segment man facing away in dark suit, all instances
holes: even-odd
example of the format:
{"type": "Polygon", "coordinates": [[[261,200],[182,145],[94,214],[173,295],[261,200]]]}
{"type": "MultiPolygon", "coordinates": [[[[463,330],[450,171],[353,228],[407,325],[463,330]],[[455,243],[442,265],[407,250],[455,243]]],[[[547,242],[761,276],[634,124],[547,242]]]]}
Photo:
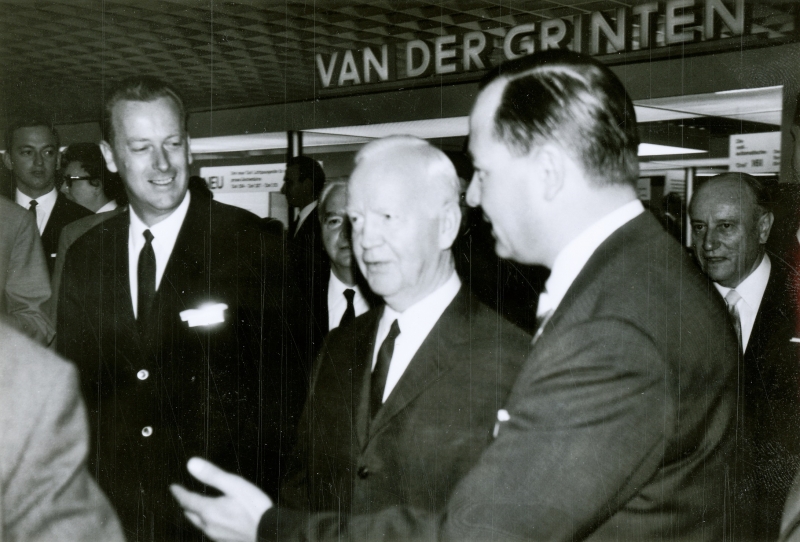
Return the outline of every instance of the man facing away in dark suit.
{"type": "Polygon", "coordinates": [[[4,164],[12,173],[16,187],[15,202],[35,214],[49,272],[52,276],[60,233],[64,226],[76,220],[91,214],[87,209],[68,199],[56,189],[56,173],[59,166],[59,139],[57,131],[49,124],[39,119],[24,119],[13,122],[6,131],[5,143],[7,151],[3,155],[4,164]]]}
{"type": "Polygon", "coordinates": [[[778,537],[783,506],[797,466],[800,452],[800,388],[800,369],[796,346],[790,342],[795,330],[794,300],[791,294],[791,269],[778,257],[771,258],[765,249],[773,223],[767,188],[761,180],[748,174],[731,172],[715,176],[700,185],[690,203],[693,247],[701,269],[714,281],[714,285],[726,303],[740,342],[743,355],[743,377],[740,382],[742,401],[740,411],[743,432],[740,447],[744,477],[737,493],[739,535],[745,540],[774,540],[778,537]]]}
{"type": "Polygon", "coordinates": [[[340,527],[357,540],[377,540],[386,533],[379,522],[374,529],[360,525],[362,514],[373,512],[396,517],[398,507],[441,513],[451,492],[489,443],[506,396],[529,347],[530,337],[477,300],[457,277],[451,247],[460,226],[459,183],[453,166],[445,154],[420,139],[399,135],[367,144],[356,157],[356,166],[348,183],[347,214],[352,225],[354,255],[371,289],[387,303],[332,331],[316,361],[313,387],[299,428],[300,465],[283,485],[279,507],[257,488],[197,458],[188,467],[200,480],[225,492],[222,498],[209,498],[177,488],[172,489],[194,522],[215,540],[256,540],[256,525],[259,539],[293,540],[311,536],[334,536],[340,527]],[[354,532],[347,526],[356,521],[354,532]]]}
{"type": "Polygon", "coordinates": [[[92,449],[90,467],[118,511],[128,540],[191,539],[199,534],[183,517],[167,490],[170,483],[187,482],[184,465],[189,457],[202,453],[273,490],[277,490],[282,449],[290,444],[302,406],[308,376],[294,373],[304,340],[289,335],[287,324],[295,305],[280,259],[282,240],[262,232],[260,219],[247,211],[215,202],[200,191],[188,191],[191,158],[183,102],[172,86],[152,77],[135,77],[122,81],[106,95],[103,152],[110,170],[120,174],[128,194],[129,208],[91,228],[71,245],[66,255],[58,306],[58,351],[78,365],[89,410],[92,449]]]}

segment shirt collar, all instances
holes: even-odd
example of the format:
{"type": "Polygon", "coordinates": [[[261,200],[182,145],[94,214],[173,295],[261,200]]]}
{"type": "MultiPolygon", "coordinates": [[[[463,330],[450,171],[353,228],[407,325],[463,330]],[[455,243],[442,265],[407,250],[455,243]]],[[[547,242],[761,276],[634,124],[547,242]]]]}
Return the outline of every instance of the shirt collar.
{"type": "Polygon", "coordinates": [[[136,213],[132,206],[130,206],[130,230],[131,238],[135,244],[139,244],[144,245],[143,232],[149,228],[155,240],[163,247],[169,247],[168,253],[170,253],[177,239],[178,234],[188,211],[190,200],[190,193],[188,190],[182,202],[178,206],[168,217],[153,226],[147,226],[136,213]]]}
{"type": "Polygon", "coordinates": [[[360,291],[357,285],[350,286],[344,283],[336,276],[332,269],[330,272],[329,289],[329,298],[335,297],[336,298],[343,296],[344,291],[347,289],[351,289],[359,293],[360,291]]]}
{"type": "Polygon", "coordinates": [[[749,275],[735,288],[729,288],[716,283],[714,285],[724,299],[730,291],[734,289],[751,308],[755,310],[759,307],[768,283],[771,270],[771,262],[769,256],[765,253],[760,263],[753,272],[749,275]]]}
{"type": "Polygon", "coordinates": [[[295,231],[295,235],[300,227],[306,219],[311,213],[317,205],[317,201],[315,200],[301,209],[298,216],[297,225],[295,231]]]}
{"type": "Polygon", "coordinates": [[[116,209],[118,206],[117,201],[112,199],[96,211],[98,214],[116,209]]]}
{"type": "Polygon", "coordinates": [[[461,286],[461,281],[454,270],[452,274],[445,283],[425,297],[401,313],[396,311],[387,305],[384,306],[384,310],[379,327],[385,327],[387,334],[393,320],[397,319],[401,332],[409,336],[417,332],[424,333],[423,338],[428,334],[440,317],[443,312],[456,296],[461,286]]]}
{"type": "Polygon", "coordinates": [[[586,229],[561,250],[555,259],[550,275],[540,296],[536,314],[540,316],[556,309],[566,294],[572,284],[596,249],[619,228],[645,211],[641,202],[637,199],[621,206],[594,223],[586,229]]]}
{"type": "Polygon", "coordinates": [[[27,209],[30,205],[30,202],[34,199],[37,201],[37,208],[52,210],[56,202],[58,194],[57,190],[54,188],[49,192],[41,196],[33,199],[17,189],[16,192],[16,202],[27,209]]]}

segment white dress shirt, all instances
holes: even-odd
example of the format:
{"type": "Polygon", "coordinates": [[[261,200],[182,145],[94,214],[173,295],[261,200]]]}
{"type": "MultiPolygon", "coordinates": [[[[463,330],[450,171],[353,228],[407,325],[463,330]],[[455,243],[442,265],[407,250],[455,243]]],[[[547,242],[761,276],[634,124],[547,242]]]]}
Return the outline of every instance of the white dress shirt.
{"type": "Polygon", "coordinates": [[[544,290],[540,295],[537,310],[537,317],[553,313],[563,299],[572,284],[597,248],[618,229],[644,212],[644,208],[641,202],[637,199],[622,206],[600,219],[585,230],[560,251],[555,259],[550,275],[545,284],[544,290]]]}
{"type": "Polygon", "coordinates": [[[383,403],[387,399],[407,368],[419,348],[445,310],[456,296],[461,286],[461,281],[454,271],[450,278],[436,290],[401,313],[391,309],[388,305],[384,306],[383,314],[379,322],[372,362],[373,371],[377,362],[378,352],[391,327],[393,321],[397,319],[400,333],[395,342],[394,349],[383,395],[383,403]]]}
{"type": "MultiPolygon", "coordinates": [[[[740,324],[742,335],[742,349],[746,349],[769,278],[771,270],[771,262],[768,255],[764,254],[761,262],[751,274],[734,289],[739,293],[742,299],[735,305],[739,315],[740,324]]],[[[724,299],[732,289],[713,283],[724,299]]]]}
{"type": "Polygon", "coordinates": [[[354,290],[355,294],[353,299],[353,303],[356,317],[368,311],[370,307],[360,291],[358,285],[348,286],[336,277],[332,270],[330,272],[327,298],[329,331],[338,326],[347,308],[347,301],[344,295],[344,291],[348,289],[354,290]]]}
{"type": "Polygon", "coordinates": [[[130,222],[128,246],[130,286],[134,316],[137,316],[138,302],[138,262],[140,253],[146,242],[143,234],[145,230],[149,229],[153,236],[152,244],[156,261],[156,289],[158,289],[172,251],[189,207],[190,199],[190,194],[188,190],[183,200],[175,210],[168,217],[151,227],[147,226],[136,214],[131,205],[130,210],[130,222]]]}
{"type": "Polygon", "coordinates": [[[16,190],[15,202],[26,209],[29,209],[30,202],[34,199],[38,202],[35,209],[37,226],[40,236],[45,229],[54,207],[59,193],[54,189],[42,196],[36,198],[31,198],[18,190],[16,190]]]}
{"type": "Polygon", "coordinates": [[[97,214],[104,212],[112,211],[118,207],[117,201],[112,199],[96,211],[97,214]]]}
{"type": "Polygon", "coordinates": [[[316,200],[302,208],[300,211],[295,229],[292,236],[295,236],[304,222],[308,217],[317,205],[317,201],[316,200]]]}

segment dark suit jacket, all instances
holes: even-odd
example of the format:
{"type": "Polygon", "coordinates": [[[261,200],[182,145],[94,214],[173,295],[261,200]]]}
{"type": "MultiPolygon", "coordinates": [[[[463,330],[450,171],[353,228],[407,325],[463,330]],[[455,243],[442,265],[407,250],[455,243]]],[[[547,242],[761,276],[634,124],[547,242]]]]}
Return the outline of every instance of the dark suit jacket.
{"type": "Polygon", "coordinates": [[[58,308],[58,351],[78,365],[89,410],[93,444],[91,468],[116,507],[129,538],[182,536],[184,541],[201,535],[183,516],[167,489],[172,482],[193,485],[184,467],[192,455],[202,456],[257,483],[268,491],[277,492],[281,451],[290,446],[304,398],[308,376],[297,372],[303,340],[289,335],[288,327],[295,305],[283,272],[280,240],[260,231],[260,220],[253,214],[194,194],[154,301],[155,333],[148,341],[141,337],[132,310],[128,265],[129,210],[100,223],[78,239],[67,252],[58,308]],[[207,303],[227,303],[224,323],[192,327],[179,314],[207,303]],[[153,428],[150,437],[142,432],[145,427],[153,428]]]}
{"type": "MultiPolygon", "coordinates": [[[[371,423],[368,419],[369,386],[377,326],[383,309],[371,310],[346,327],[333,329],[317,361],[312,393],[309,397],[299,431],[301,466],[283,486],[281,508],[269,511],[262,520],[262,535],[268,538],[289,539],[302,533],[308,512],[330,512],[326,516],[332,522],[345,521],[352,515],[397,505],[409,505],[432,511],[442,510],[453,487],[475,462],[490,440],[496,416],[528,351],[530,336],[501,318],[462,287],[420,347],[402,377],[371,423]]],[[[371,540],[377,532],[362,539],[371,540]]]]}
{"type": "Polygon", "coordinates": [[[309,368],[322,345],[328,329],[327,314],[327,292],[330,268],[330,262],[323,244],[318,215],[318,207],[315,207],[302,224],[296,235],[287,234],[287,250],[289,272],[298,287],[300,294],[301,313],[302,317],[298,324],[302,329],[298,331],[308,337],[310,358],[306,363],[309,368]]]}
{"type": "Polygon", "coordinates": [[[68,199],[59,192],[57,195],[56,203],[44,229],[41,235],[42,245],[50,274],[52,276],[54,269],[58,246],[59,237],[63,228],[70,223],[81,218],[95,214],[89,210],[78,204],[68,199]]]}
{"type": "MultiPolygon", "coordinates": [[[[648,213],[618,229],[594,252],[537,340],[504,405],[510,419],[500,424],[498,436],[451,494],[443,514],[426,507],[371,509],[369,514],[351,517],[345,524],[322,519],[308,522],[305,534],[309,539],[370,539],[370,534],[383,533],[382,540],[444,539],[461,540],[720,540],[732,525],[728,512],[737,481],[734,462],[737,352],[736,340],[721,297],[679,246],[648,213]]],[[[411,484],[410,478],[398,478],[400,484],[411,484]]]]}
{"type": "Polygon", "coordinates": [[[745,434],[744,449],[749,453],[744,457],[746,473],[744,487],[738,493],[738,501],[743,517],[741,536],[743,540],[776,540],[779,534],[781,515],[800,457],[800,362],[797,344],[790,342],[795,332],[796,318],[792,286],[792,271],[777,255],[771,255],[772,269],[744,356],[744,376],[742,387],[745,434]]]}

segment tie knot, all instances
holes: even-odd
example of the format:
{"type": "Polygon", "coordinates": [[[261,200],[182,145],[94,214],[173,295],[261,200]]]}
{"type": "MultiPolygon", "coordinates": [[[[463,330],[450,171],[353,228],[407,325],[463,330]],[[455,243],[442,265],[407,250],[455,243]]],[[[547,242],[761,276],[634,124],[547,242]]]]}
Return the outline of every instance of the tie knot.
{"type": "Polygon", "coordinates": [[[29,204],[29,210],[34,211],[36,208],[38,204],[39,203],[35,200],[31,200],[29,204]]]}
{"type": "Polygon", "coordinates": [[[352,303],[355,295],[355,293],[354,289],[348,289],[350,288],[346,289],[345,289],[343,293],[345,298],[346,298],[349,303],[352,303]]]}
{"type": "Polygon", "coordinates": [[[154,237],[150,230],[148,229],[143,232],[143,235],[145,239],[147,244],[150,244],[154,238],[154,237]]]}
{"type": "Polygon", "coordinates": [[[398,337],[400,333],[399,322],[395,319],[392,324],[390,328],[389,332],[387,336],[387,340],[392,340],[392,341],[398,337]]]}
{"type": "Polygon", "coordinates": [[[732,289],[728,293],[725,297],[725,300],[728,307],[730,309],[734,308],[737,304],[742,298],[742,297],[737,291],[732,289]]]}

